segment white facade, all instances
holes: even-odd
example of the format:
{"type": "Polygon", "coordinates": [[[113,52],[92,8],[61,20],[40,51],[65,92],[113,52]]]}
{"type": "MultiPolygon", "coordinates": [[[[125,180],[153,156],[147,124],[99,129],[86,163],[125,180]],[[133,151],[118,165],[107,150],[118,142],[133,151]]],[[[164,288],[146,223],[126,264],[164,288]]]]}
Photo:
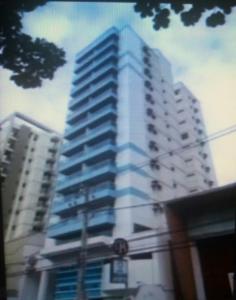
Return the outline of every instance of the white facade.
{"type": "MultiPolygon", "coordinates": [[[[173,293],[168,246],[169,234],[160,234],[168,229],[162,207],[164,201],[209,188],[209,181],[216,182],[208,148],[197,143],[191,150],[187,144],[195,141],[200,133],[195,133],[193,122],[189,118],[191,109],[189,101],[196,98],[182,85],[174,85],[170,65],[166,58],[156,49],[151,49],[129,26],[119,31],[115,28],[111,28],[77,55],[77,66],[73,82],[72,99],[69,103],[69,110],[65,135],[66,142],[62,150],[65,160],[60,170],[60,179],[57,190],[61,200],[55,199],[52,211],[51,223],[58,223],[49,227],[47,240],[42,254],[46,259],[38,264],[38,271],[42,268],[59,272],[65,272],[57,269],[60,264],[68,267],[67,272],[75,272],[70,266],[77,268],[77,255],[80,248],[79,234],[82,210],[80,205],[78,191],[80,182],[84,181],[93,188],[100,184],[102,179],[98,176],[99,162],[104,162],[86,139],[94,139],[93,132],[106,123],[92,123],[100,113],[106,112],[106,108],[96,111],[92,105],[98,105],[100,86],[104,82],[106,74],[100,78],[98,74],[104,66],[97,70],[103,54],[101,48],[113,41],[108,38],[116,35],[118,46],[114,65],[116,72],[110,76],[116,87],[111,91],[116,94],[116,103],[107,114],[116,114],[116,119],[109,120],[111,128],[116,127],[116,139],[105,140],[109,147],[114,146],[116,150],[114,161],[112,155],[108,157],[112,164],[111,175],[102,180],[110,180],[115,187],[112,195],[114,202],[98,203],[96,209],[91,206],[91,223],[88,228],[90,236],[88,240],[89,263],[110,259],[115,256],[110,249],[115,238],[120,237],[125,238],[129,241],[130,249],[128,260],[128,291],[144,284],[157,285],[167,290],[166,299],[173,300],[173,293]],[[99,216],[99,210],[109,209],[109,213],[99,216]],[[93,229],[95,224],[102,224],[103,228],[93,229]],[[96,164],[91,163],[93,155],[97,157],[96,164]],[[183,136],[187,129],[190,139],[183,136]],[[104,215],[111,218],[104,220],[104,215]],[[207,157],[201,153],[206,153],[207,157]]],[[[100,299],[109,299],[115,296],[123,297],[125,284],[110,284],[110,263],[104,263],[101,268],[102,272],[97,282],[96,290],[100,299]]],[[[51,288],[54,292],[54,299],[72,299],[75,295],[76,280],[63,286],[59,279],[51,288]]],[[[199,102],[197,114],[203,124],[199,102]]],[[[201,130],[204,137],[204,125],[196,129],[201,130]]],[[[95,192],[92,202],[97,201],[95,192]]],[[[99,151],[100,143],[94,145],[99,151]]],[[[86,278],[88,287],[91,283],[86,278]]],[[[41,296],[37,300],[44,300],[41,296]]],[[[109,192],[109,188],[103,192],[109,192]]],[[[45,282],[45,276],[41,279],[45,282]]]]}
{"type": "Polygon", "coordinates": [[[57,161],[60,149],[61,139],[60,135],[31,119],[19,113],[15,113],[1,123],[1,152],[3,184],[3,208],[5,223],[5,238],[6,242],[19,237],[24,236],[30,233],[42,231],[48,218],[48,210],[52,196],[57,168],[57,161]]]}

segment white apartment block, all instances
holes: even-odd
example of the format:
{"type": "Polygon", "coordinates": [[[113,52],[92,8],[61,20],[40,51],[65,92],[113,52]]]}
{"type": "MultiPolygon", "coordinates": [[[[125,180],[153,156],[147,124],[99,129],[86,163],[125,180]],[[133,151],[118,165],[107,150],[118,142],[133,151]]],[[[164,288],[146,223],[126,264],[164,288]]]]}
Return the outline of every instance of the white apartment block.
{"type": "Polygon", "coordinates": [[[61,140],[61,136],[56,132],[28,117],[20,113],[14,113],[5,120],[1,122],[1,169],[2,189],[5,238],[6,242],[35,232],[41,232],[48,218],[48,210],[53,193],[56,173],[57,171],[57,162],[60,149],[61,140]]]}
{"type": "MultiPolygon", "coordinates": [[[[124,293],[130,293],[141,284],[153,284],[159,286],[165,293],[163,300],[174,299],[168,248],[168,234],[160,234],[167,229],[162,203],[168,200],[204,190],[216,184],[214,172],[208,147],[200,143],[201,137],[205,135],[204,125],[199,103],[183,84],[174,85],[170,64],[160,51],[150,48],[129,26],[119,30],[114,26],[77,54],[71,97],[68,106],[67,124],[64,135],[65,141],[62,147],[62,154],[64,158],[59,167],[59,174],[56,189],[57,194],[53,201],[51,221],[45,246],[41,254],[44,259],[38,262],[35,272],[42,272],[39,286],[35,286],[33,293],[38,295],[37,300],[75,300],[77,288],[77,258],[81,245],[80,241],[84,196],[79,194],[81,183],[90,189],[88,208],[88,265],[85,278],[85,282],[88,299],[123,299],[124,293]],[[110,260],[115,256],[110,247],[117,236],[128,240],[130,247],[128,255],[128,288],[123,284],[110,283],[110,260]],[[53,276],[54,284],[50,283],[53,276]]],[[[31,296],[22,286],[20,299],[28,300],[31,296]]]]}

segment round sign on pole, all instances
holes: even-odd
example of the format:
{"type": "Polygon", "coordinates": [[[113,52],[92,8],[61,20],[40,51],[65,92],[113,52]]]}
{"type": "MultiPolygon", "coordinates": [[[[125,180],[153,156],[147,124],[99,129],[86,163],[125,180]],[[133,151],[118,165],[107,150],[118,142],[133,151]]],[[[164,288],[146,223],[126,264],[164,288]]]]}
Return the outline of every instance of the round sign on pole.
{"type": "Polygon", "coordinates": [[[113,242],[112,248],[115,254],[120,255],[118,256],[123,256],[127,254],[129,249],[128,243],[127,240],[126,240],[122,238],[117,238],[116,240],[115,238],[114,244],[113,242]]]}

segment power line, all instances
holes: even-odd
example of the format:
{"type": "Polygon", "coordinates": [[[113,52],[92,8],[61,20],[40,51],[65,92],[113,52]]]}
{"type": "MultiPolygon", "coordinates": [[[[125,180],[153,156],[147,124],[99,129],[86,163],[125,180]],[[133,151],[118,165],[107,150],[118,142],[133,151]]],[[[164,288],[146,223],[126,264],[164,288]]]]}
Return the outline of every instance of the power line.
{"type": "MultiPolygon", "coordinates": [[[[224,136],[232,133],[236,131],[236,124],[234,124],[234,125],[216,132],[199,141],[194,143],[186,148],[186,146],[182,146],[178,148],[171,150],[168,151],[157,156],[151,159],[160,159],[158,158],[163,157],[168,156],[170,152],[177,154],[178,153],[184,152],[188,150],[196,147],[203,143],[203,142],[206,143],[213,140],[220,138],[224,136]]],[[[149,197],[149,200],[152,200],[156,202],[151,203],[135,205],[128,206],[124,207],[109,208],[100,208],[93,210],[94,213],[104,211],[118,210],[142,207],[158,204],[166,203],[168,201],[166,200],[157,202],[157,200],[153,198],[149,197]]],[[[146,166],[150,163],[150,158],[149,160],[137,166],[134,166],[134,170],[138,170],[146,166]]],[[[121,170],[120,173],[125,172],[125,170],[121,170]]],[[[45,228],[48,228],[52,226],[49,226],[45,228]]]]}
{"type": "MultiPolygon", "coordinates": [[[[153,158],[149,157],[152,159],[157,159],[170,155],[170,153],[177,154],[187,151],[190,149],[194,148],[202,144],[202,143],[206,143],[232,133],[236,131],[236,124],[235,124],[231,126],[223,129],[211,134],[200,140],[196,142],[191,143],[187,146],[182,146],[165,152],[160,154],[153,158]]],[[[144,162],[139,165],[135,166],[135,169],[140,169],[144,167],[149,164],[150,160],[150,159],[145,162],[144,162]]],[[[120,173],[125,171],[123,171],[121,169],[120,173]]]]}
{"type": "MultiPolygon", "coordinates": [[[[205,222],[192,226],[186,227],[180,228],[182,229],[169,230],[161,232],[157,232],[149,235],[148,236],[133,238],[130,241],[130,242],[148,239],[152,237],[156,237],[168,235],[175,234],[187,231],[188,230],[194,230],[194,229],[203,227],[211,225],[216,225],[220,224],[225,223],[232,220],[232,218],[226,218],[224,219],[220,219],[213,221],[209,222],[205,222]]],[[[165,244],[161,244],[157,245],[151,246],[146,247],[136,248],[130,251],[131,253],[133,252],[145,250],[150,250],[154,248],[156,249],[165,247],[167,245],[165,244]]],[[[17,263],[16,262],[14,263],[8,263],[7,265],[21,264],[25,264],[21,262],[17,263]]],[[[189,239],[187,239],[186,242],[190,243],[193,242],[189,239]]],[[[37,260],[43,260],[46,258],[40,258],[37,260]]],[[[178,242],[177,244],[181,243],[182,244],[184,242],[178,242]]],[[[92,257],[94,256],[89,256],[89,258],[94,258],[92,257]]],[[[96,255],[94,257],[95,258],[98,256],[96,255]]]]}
{"type": "MultiPolygon", "coordinates": [[[[211,140],[213,140],[222,137],[235,131],[236,131],[236,124],[232,126],[219,131],[215,133],[196,143],[190,147],[186,148],[182,146],[182,147],[171,150],[165,153],[163,153],[159,155],[154,159],[156,159],[162,156],[169,154],[170,151],[174,152],[175,151],[185,151],[197,146],[203,142],[208,142],[211,140]]],[[[109,208],[109,212],[112,208],[112,210],[116,210],[129,209],[143,207],[148,206],[152,206],[156,204],[160,204],[168,202],[166,201],[158,201],[157,203],[156,200],[157,199],[151,198],[148,199],[153,200],[156,202],[141,204],[133,205],[123,207],[109,208]]],[[[103,208],[93,211],[96,212],[103,211],[107,211],[108,209],[103,208]]],[[[140,168],[144,167],[147,163],[142,163],[142,165],[138,166],[136,166],[137,169],[140,168]]],[[[171,232],[166,231],[165,233],[161,233],[164,234],[168,234],[171,232]]],[[[32,233],[28,235],[27,236],[35,235],[35,233],[32,233]]],[[[49,226],[44,229],[47,229],[51,226],[49,226]]],[[[12,253],[8,255],[12,255],[15,253],[12,253]]],[[[151,236],[157,236],[155,234],[151,236]]],[[[18,252],[18,249],[16,249],[16,252],[18,252]]]]}

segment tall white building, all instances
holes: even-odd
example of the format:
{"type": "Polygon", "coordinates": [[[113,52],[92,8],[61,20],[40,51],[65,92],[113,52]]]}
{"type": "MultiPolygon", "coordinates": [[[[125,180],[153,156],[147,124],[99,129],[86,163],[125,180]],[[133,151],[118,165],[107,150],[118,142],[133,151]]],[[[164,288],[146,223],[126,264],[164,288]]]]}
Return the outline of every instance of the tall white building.
{"type": "Polygon", "coordinates": [[[61,140],[61,136],[56,132],[28,117],[20,113],[14,113],[5,120],[1,122],[1,170],[3,207],[3,216],[5,231],[5,238],[6,242],[26,235],[35,232],[39,232],[43,230],[48,216],[48,210],[54,186],[61,140]]]}
{"type": "Polygon", "coordinates": [[[88,299],[123,299],[125,284],[110,283],[110,259],[114,256],[111,246],[115,238],[122,237],[129,241],[130,249],[128,257],[128,288],[126,292],[131,291],[141,284],[146,283],[160,285],[166,292],[166,299],[173,299],[173,291],[168,252],[159,250],[168,244],[168,235],[160,235],[166,228],[165,217],[161,205],[163,201],[206,189],[215,182],[214,171],[207,148],[198,143],[205,131],[198,101],[192,105],[193,95],[182,85],[174,86],[170,64],[160,51],[150,48],[129,26],[119,30],[112,27],[84,49],[77,54],[71,97],[68,107],[67,125],[64,136],[66,141],[62,148],[63,160],[59,168],[59,175],[56,189],[57,195],[53,202],[51,224],[48,229],[48,237],[42,255],[45,260],[38,263],[37,270],[43,269],[38,292],[38,299],[75,300],[77,285],[78,253],[81,246],[80,239],[85,198],[80,192],[81,184],[89,189],[89,200],[86,206],[88,214],[88,263],[85,278],[85,283],[88,299]],[[202,121],[195,125],[192,116],[202,121]],[[55,277],[54,284],[49,280],[53,273],[55,277]]]}

